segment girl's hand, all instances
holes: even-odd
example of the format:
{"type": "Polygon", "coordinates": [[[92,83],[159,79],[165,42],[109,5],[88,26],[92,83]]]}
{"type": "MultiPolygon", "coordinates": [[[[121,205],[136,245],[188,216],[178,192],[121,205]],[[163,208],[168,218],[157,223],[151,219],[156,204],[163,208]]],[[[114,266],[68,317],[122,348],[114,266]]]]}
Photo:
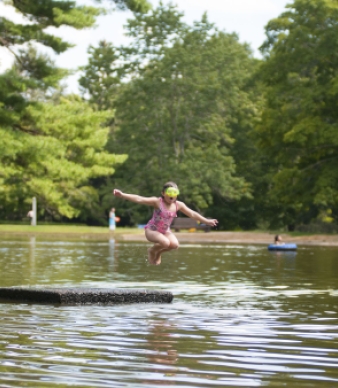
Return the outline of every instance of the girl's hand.
{"type": "Polygon", "coordinates": [[[122,197],[123,193],[121,190],[115,189],[113,191],[114,196],[121,197],[122,197]]]}
{"type": "Polygon", "coordinates": [[[207,222],[204,223],[206,224],[213,227],[217,226],[218,222],[218,220],[216,219],[207,219],[207,222]]]}

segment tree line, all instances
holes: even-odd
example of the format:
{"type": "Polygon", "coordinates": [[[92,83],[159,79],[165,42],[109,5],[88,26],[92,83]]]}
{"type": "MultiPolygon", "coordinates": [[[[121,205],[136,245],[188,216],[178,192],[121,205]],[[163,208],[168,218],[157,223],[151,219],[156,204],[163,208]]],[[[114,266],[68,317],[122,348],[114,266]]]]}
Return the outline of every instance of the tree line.
{"type": "Polygon", "coordinates": [[[69,48],[70,44],[45,31],[46,27],[66,25],[79,29],[93,27],[96,17],[106,11],[97,3],[90,7],[80,6],[74,1],[43,0],[37,3],[13,0],[13,5],[32,23],[18,24],[0,16],[0,44],[12,52],[16,58],[13,67],[0,75],[0,204],[0,220],[20,220],[25,215],[32,197],[37,197],[40,218],[51,221],[83,222],[89,224],[106,225],[109,208],[114,205],[118,210],[122,225],[134,225],[148,221],[151,209],[112,199],[112,188],[117,187],[124,191],[147,196],[159,195],[163,182],[173,179],[180,188],[182,200],[204,215],[218,218],[222,230],[244,229],[265,229],[337,231],[338,199],[338,127],[336,94],[338,90],[338,6],[335,0],[296,0],[266,26],[266,39],[261,45],[262,59],[255,58],[249,45],[241,42],[236,34],[222,31],[209,21],[206,13],[191,25],[183,21],[183,14],[176,5],[161,3],[154,9],[144,0],[110,1],[115,7],[132,9],[133,13],[125,28],[131,43],[120,47],[107,40],[88,48],[89,58],[79,79],[80,95],[68,95],[62,90],[61,81],[69,74],[69,70],[57,68],[48,56],[37,51],[34,40],[60,54],[69,48]]]}

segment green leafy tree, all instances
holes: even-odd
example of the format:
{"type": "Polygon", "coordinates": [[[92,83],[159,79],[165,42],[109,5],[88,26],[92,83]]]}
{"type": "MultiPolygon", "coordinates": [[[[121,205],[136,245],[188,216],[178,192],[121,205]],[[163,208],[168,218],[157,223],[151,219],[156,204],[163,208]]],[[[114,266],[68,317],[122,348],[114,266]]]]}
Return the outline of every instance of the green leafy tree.
{"type": "Polygon", "coordinates": [[[103,149],[107,141],[108,129],[101,126],[111,112],[95,112],[86,103],[75,97],[62,97],[58,103],[51,102],[47,103],[32,105],[26,108],[24,117],[16,130],[9,131],[5,128],[0,128],[2,141],[1,146],[0,159],[2,168],[0,176],[0,198],[5,214],[12,213],[20,213],[20,206],[26,207],[32,196],[37,196],[41,216],[46,213],[57,219],[60,215],[69,218],[79,216],[82,208],[89,212],[94,210],[93,204],[97,202],[98,192],[88,184],[90,179],[113,174],[115,165],[124,161],[125,157],[108,154],[103,149]]]}
{"type": "Polygon", "coordinates": [[[100,8],[77,6],[74,1],[63,1],[45,0],[33,2],[26,0],[14,0],[5,2],[12,6],[26,18],[26,24],[15,23],[4,17],[0,17],[0,44],[15,55],[16,61],[12,69],[0,75],[0,125],[9,132],[22,128],[20,121],[24,117],[26,108],[36,100],[44,101],[59,87],[59,81],[68,74],[67,70],[57,68],[47,55],[39,54],[32,42],[38,43],[51,49],[58,54],[63,52],[73,45],[45,31],[49,26],[58,27],[65,25],[80,29],[93,26],[95,19],[100,13],[100,8]]]}
{"type": "Polygon", "coordinates": [[[88,50],[89,55],[90,55],[88,64],[82,68],[84,75],[79,79],[80,89],[84,95],[89,95],[89,102],[99,110],[104,110],[111,109],[114,105],[124,71],[116,65],[119,59],[120,55],[118,51],[112,44],[102,40],[97,48],[90,46],[88,50]]]}
{"type": "MultiPolygon", "coordinates": [[[[92,27],[95,19],[103,10],[96,7],[79,6],[73,1],[43,0],[39,1],[15,0],[9,2],[26,18],[26,23],[22,24],[15,23],[0,16],[0,44],[12,52],[16,59],[14,66],[0,76],[0,130],[3,141],[1,145],[0,160],[1,171],[0,176],[1,187],[0,192],[2,217],[19,218],[27,213],[27,205],[33,195],[37,197],[41,214],[47,213],[56,218],[62,216],[70,218],[95,212],[98,195],[97,191],[89,185],[92,179],[113,174],[115,164],[122,162],[126,157],[111,155],[104,151],[108,136],[108,129],[103,124],[113,117],[113,111],[101,112],[94,112],[88,104],[74,97],[59,99],[59,82],[69,71],[57,68],[47,55],[38,53],[34,43],[39,43],[59,54],[73,45],[46,31],[48,27],[59,27],[64,25],[79,29],[92,27]]],[[[142,4],[142,1],[120,2],[120,4],[142,4]]]]}
{"type": "MultiPolygon", "coordinates": [[[[129,82],[122,84],[115,104],[116,112],[116,129],[112,152],[118,151],[128,154],[128,160],[121,168],[117,168],[113,183],[124,190],[147,195],[158,195],[163,182],[174,179],[180,186],[183,200],[200,211],[206,212],[217,197],[220,208],[226,202],[250,196],[250,185],[236,174],[236,166],[231,153],[234,141],[231,131],[240,131],[255,114],[255,106],[250,94],[246,91],[244,86],[251,75],[255,62],[248,47],[239,43],[236,35],[217,31],[204,15],[201,21],[190,27],[181,21],[182,15],[172,6],[161,6],[149,15],[138,15],[128,24],[128,34],[136,38],[131,46],[120,48],[120,52],[124,54],[124,70],[130,65],[129,82]]],[[[147,211],[128,203],[128,214],[133,222],[148,218],[147,211]]]]}
{"type": "Polygon", "coordinates": [[[262,48],[265,58],[261,68],[261,78],[266,86],[266,106],[260,123],[257,127],[260,148],[271,164],[270,174],[271,182],[269,199],[281,206],[274,221],[286,225],[292,230],[296,224],[307,222],[322,212],[333,210],[333,215],[337,216],[338,194],[338,172],[337,168],[338,150],[338,115],[337,104],[338,82],[338,3],[332,0],[295,0],[282,15],[268,23],[266,29],[267,39],[262,48]]]}
{"type": "Polygon", "coordinates": [[[52,49],[55,52],[59,54],[65,51],[73,45],[45,31],[49,27],[59,27],[63,25],[69,26],[78,29],[88,28],[94,25],[95,18],[103,11],[95,7],[77,6],[74,1],[67,1],[45,0],[40,1],[18,0],[6,1],[15,7],[26,19],[26,24],[15,23],[4,17],[0,17],[0,45],[5,47],[17,56],[16,51],[17,45],[22,45],[34,41],[52,49]]]}

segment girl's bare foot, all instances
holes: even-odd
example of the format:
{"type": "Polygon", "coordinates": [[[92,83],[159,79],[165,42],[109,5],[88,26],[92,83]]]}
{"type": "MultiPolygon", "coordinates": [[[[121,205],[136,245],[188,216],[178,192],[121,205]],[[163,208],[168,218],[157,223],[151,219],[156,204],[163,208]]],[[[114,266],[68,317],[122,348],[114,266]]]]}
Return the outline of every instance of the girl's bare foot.
{"type": "Polygon", "coordinates": [[[162,250],[160,250],[156,252],[155,255],[155,264],[158,265],[161,263],[161,258],[162,250]]]}
{"type": "Polygon", "coordinates": [[[154,263],[154,265],[160,265],[161,263],[161,257],[159,257],[154,263]]]}
{"type": "Polygon", "coordinates": [[[154,264],[155,265],[160,265],[161,263],[161,254],[159,253],[156,254],[156,258],[154,264]]]}
{"type": "Polygon", "coordinates": [[[153,246],[152,248],[148,248],[148,260],[150,264],[155,265],[159,265],[161,262],[161,256],[158,257],[157,253],[156,255],[156,251],[154,252],[153,246]]]}
{"type": "Polygon", "coordinates": [[[148,253],[148,259],[149,263],[153,264],[153,263],[155,259],[155,254],[153,252],[152,248],[149,248],[147,249],[148,253]]]}

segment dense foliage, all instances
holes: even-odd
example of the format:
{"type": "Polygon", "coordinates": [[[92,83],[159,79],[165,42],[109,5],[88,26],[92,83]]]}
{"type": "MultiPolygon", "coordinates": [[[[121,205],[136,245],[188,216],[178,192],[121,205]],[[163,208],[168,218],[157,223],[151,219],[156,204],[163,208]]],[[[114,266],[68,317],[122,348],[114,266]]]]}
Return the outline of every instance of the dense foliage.
{"type": "MultiPolygon", "coordinates": [[[[116,110],[116,122],[114,128],[114,140],[110,149],[115,152],[121,151],[129,156],[127,162],[117,168],[113,183],[124,190],[149,195],[159,195],[161,186],[167,180],[177,181],[182,193],[182,199],[203,213],[218,198],[220,204],[250,196],[250,185],[236,174],[236,166],[231,151],[234,146],[233,131],[244,131],[254,114],[254,105],[250,93],[245,90],[246,83],[253,71],[255,62],[248,47],[239,43],[236,35],[217,31],[204,15],[201,21],[189,26],[182,22],[182,16],[174,6],[161,6],[148,15],[137,14],[127,27],[128,34],[135,38],[134,43],[127,47],[116,48],[103,43],[96,49],[91,48],[92,56],[81,83],[98,107],[112,105],[116,110]],[[132,79],[116,89],[117,83],[112,74],[120,74],[123,79],[132,79]],[[108,93],[110,100],[103,94],[115,87],[115,93],[108,93]],[[109,70],[103,67],[107,60],[110,64],[109,70]],[[100,71],[96,61],[98,57],[101,61],[100,71]],[[105,76],[98,80],[98,74],[105,76]],[[119,64],[122,57],[123,67],[119,64]]],[[[139,212],[150,210],[121,202],[120,205],[134,222],[143,217],[147,218],[149,214],[139,212]]]]}
{"type": "MultiPolygon", "coordinates": [[[[49,27],[58,27],[64,25],[79,29],[91,27],[102,10],[95,7],[77,6],[74,1],[62,1],[46,0],[35,2],[24,0],[14,0],[10,2],[25,20],[20,25],[4,17],[0,17],[0,44],[15,55],[16,61],[13,67],[0,76],[0,132],[2,141],[0,147],[0,198],[2,218],[12,219],[21,218],[27,214],[33,195],[37,198],[40,217],[46,215],[55,219],[62,217],[72,218],[91,208],[98,196],[96,189],[88,183],[91,178],[114,174],[114,165],[123,161],[126,156],[116,156],[103,151],[110,131],[102,125],[114,114],[110,111],[102,112],[94,112],[89,105],[78,97],[60,97],[59,81],[68,74],[68,70],[57,68],[47,55],[39,54],[36,49],[36,42],[51,49],[56,53],[62,53],[73,45],[45,31],[49,27]]],[[[134,5],[141,2],[133,1],[134,5]]]]}
{"type": "Polygon", "coordinates": [[[259,145],[271,164],[271,185],[269,189],[269,198],[280,205],[279,210],[275,212],[275,223],[286,224],[292,229],[295,225],[308,222],[317,218],[329,221],[331,216],[338,217],[338,115],[337,104],[338,82],[338,2],[330,0],[295,0],[281,16],[269,22],[266,29],[267,39],[262,48],[266,56],[260,71],[261,77],[266,87],[266,105],[264,109],[261,122],[257,128],[259,145]]]}

